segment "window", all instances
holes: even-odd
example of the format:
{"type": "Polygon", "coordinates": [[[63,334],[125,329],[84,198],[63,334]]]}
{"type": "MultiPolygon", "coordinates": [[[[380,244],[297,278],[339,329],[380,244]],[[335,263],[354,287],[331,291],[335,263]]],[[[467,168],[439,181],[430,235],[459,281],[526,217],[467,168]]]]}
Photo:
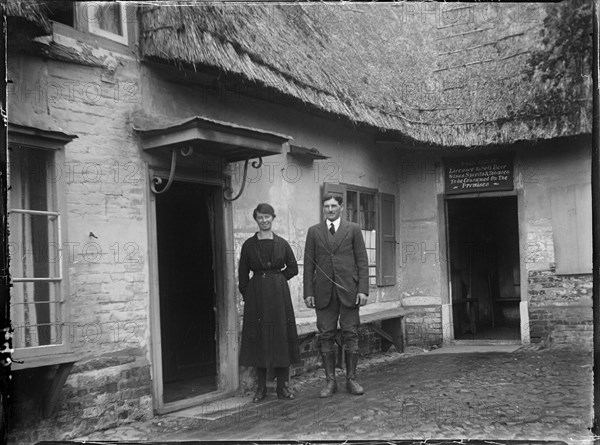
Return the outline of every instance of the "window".
{"type": "Polygon", "coordinates": [[[126,16],[125,4],[116,2],[87,2],[85,5],[85,12],[82,16],[88,20],[89,32],[97,35],[102,36],[126,45],[128,44],[126,16]]]}
{"type": "Polygon", "coordinates": [[[356,223],[360,226],[364,239],[369,261],[369,284],[373,286],[377,285],[377,275],[376,271],[377,263],[377,250],[375,220],[376,215],[375,210],[375,192],[355,190],[350,189],[351,186],[347,186],[345,201],[346,213],[346,219],[356,223]]]}
{"type": "MultiPolygon", "coordinates": [[[[17,350],[17,358],[66,351],[67,347],[64,335],[66,290],[62,252],[64,229],[57,192],[58,184],[56,150],[28,145],[39,136],[23,127],[10,126],[9,131],[9,231],[10,272],[13,284],[11,291],[11,318],[14,329],[14,346],[17,350]]],[[[41,146],[55,145],[51,140],[46,140],[41,146]]],[[[60,147],[65,143],[59,142],[60,147]]]]}
{"type": "Polygon", "coordinates": [[[557,274],[592,274],[592,208],[591,185],[587,184],[575,184],[564,187],[552,187],[550,191],[554,248],[557,274]]]}
{"type": "Polygon", "coordinates": [[[112,40],[121,44],[128,45],[128,32],[126,11],[126,4],[122,2],[83,2],[61,1],[53,1],[46,4],[48,11],[48,16],[50,20],[67,26],[73,28],[112,40]]]}
{"type": "Polygon", "coordinates": [[[382,193],[376,190],[347,184],[340,184],[324,183],[323,194],[330,193],[339,194],[343,197],[347,220],[357,223],[361,228],[369,261],[369,282],[371,286],[387,286],[395,284],[396,265],[395,216],[395,196],[390,194],[382,193]]]}

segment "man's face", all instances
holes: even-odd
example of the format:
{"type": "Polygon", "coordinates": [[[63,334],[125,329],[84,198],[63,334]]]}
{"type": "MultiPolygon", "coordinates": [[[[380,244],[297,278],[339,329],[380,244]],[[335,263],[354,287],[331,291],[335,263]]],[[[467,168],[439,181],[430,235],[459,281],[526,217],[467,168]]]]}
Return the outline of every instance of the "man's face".
{"type": "Polygon", "coordinates": [[[336,200],[333,198],[328,200],[323,203],[323,211],[326,217],[329,221],[333,221],[337,219],[340,215],[343,206],[340,206],[336,200]]]}

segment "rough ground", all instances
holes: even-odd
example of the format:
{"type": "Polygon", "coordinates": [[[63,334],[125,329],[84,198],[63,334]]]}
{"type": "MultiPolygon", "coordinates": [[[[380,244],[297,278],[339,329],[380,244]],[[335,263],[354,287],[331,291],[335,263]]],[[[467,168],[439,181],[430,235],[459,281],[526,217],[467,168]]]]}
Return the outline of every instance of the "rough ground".
{"type": "Polygon", "coordinates": [[[367,394],[353,397],[343,390],[344,376],[340,369],[337,383],[342,383],[340,392],[329,399],[320,399],[318,395],[322,382],[322,369],[292,380],[298,398],[293,401],[278,401],[274,393],[258,404],[250,403],[251,395],[246,394],[220,402],[222,410],[214,412],[214,404],[154,418],[150,420],[91,434],[78,440],[253,440],[395,439],[454,438],[563,440],[572,444],[591,443],[592,393],[592,352],[562,348],[543,349],[529,345],[514,352],[456,353],[428,353],[415,348],[401,354],[393,352],[376,354],[363,361],[357,374],[367,394]]]}

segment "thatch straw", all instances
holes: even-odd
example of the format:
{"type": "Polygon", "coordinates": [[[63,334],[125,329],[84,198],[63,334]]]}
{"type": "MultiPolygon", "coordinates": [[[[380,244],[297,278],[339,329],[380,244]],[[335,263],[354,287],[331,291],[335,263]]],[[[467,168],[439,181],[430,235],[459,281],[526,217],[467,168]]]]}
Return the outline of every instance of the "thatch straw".
{"type": "Polygon", "coordinates": [[[556,93],[525,76],[531,53],[542,48],[538,35],[543,26],[543,18],[554,8],[569,6],[536,4],[533,16],[519,17],[518,5],[495,5],[496,15],[487,12],[482,20],[480,5],[415,4],[410,11],[407,4],[381,5],[271,4],[236,5],[196,3],[172,5],[162,4],[142,8],[140,49],[144,59],[171,63],[191,69],[215,68],[227,75],[241,77],[322,111],[384,131],[398,132],[415,140],[443,146],[474,146],[511,143],[520,140],[537,140],[591,132],[591,87],[582,88],[580,97],[559,98],[568,101],[579,100],[580,111],[573,113],[573,107],[542,107],[543,100],[556,93]],[[449,14],[443,8],[457,9],[449,14]],[[467,19],[454,20],[460,14],[467,19]],[[531,101],[540,101],[540,107],[531,101]]]}
{"type": "Polygon", "coordinates": [[[8,0],[3,6],[6,15],[9,28],[9,36],[11,28],[22,33],[24,32],[31,37],[50,34],[52,30],[51,24],[47,16],[46,6],[43,2],[22,0],[8,0]]]}

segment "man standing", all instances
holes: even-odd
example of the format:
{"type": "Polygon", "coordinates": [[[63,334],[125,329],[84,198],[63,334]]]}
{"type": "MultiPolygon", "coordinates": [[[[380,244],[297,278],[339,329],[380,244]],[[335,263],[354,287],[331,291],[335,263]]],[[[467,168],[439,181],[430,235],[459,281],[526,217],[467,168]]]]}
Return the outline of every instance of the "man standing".
{"type": "Polygon", "coordinates": [[[321,392],[319,397],[330,397],[338,390],[335,378],[335,338],[339,319],[341,334],[345,352],[346,372],[346,390],[352,394],[359,395],[365,393],[355,378],[358,356],[358,348],[359,306],[366,305],[368,292],[368,258],[362,234],[358,225],[341,219],[340,215],[343,209],[343,197],[327,193],[322,200],[325,221],[309,228],[306,241],[304,260],[304,299],[307,307],[316,309],[317,325],[321,340],[321,349],[326,376],[326,383],[321,392]]]}

